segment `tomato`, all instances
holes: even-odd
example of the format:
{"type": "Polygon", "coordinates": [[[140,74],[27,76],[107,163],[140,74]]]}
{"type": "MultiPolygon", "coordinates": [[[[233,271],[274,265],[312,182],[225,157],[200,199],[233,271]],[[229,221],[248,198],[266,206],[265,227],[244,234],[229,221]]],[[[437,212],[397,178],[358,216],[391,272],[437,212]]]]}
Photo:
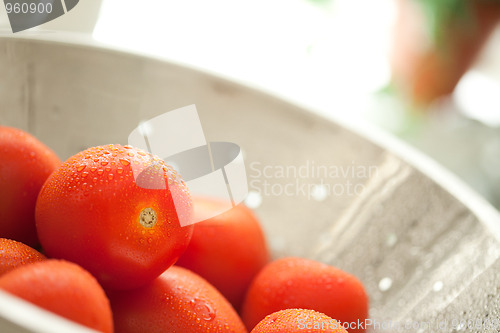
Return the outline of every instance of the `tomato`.
{"type": "Polygon", "coordinates": [[[267,316],[255,326],[251,333],[347,333],[347,331],[335,320],[322,313],[306,309],[286,309],[274,313],[267,316]]]}
{"type": "Polygon", "coordinates": [[[35,225],[35,206],[37,197],[42,186],[49,175],[59,166],[61,162],[55,153],[30,134],[18,129],[0,126],[0,237],[16,240],[35,247],[38,243],[35,225]]]}
{"type": "Polygon", "coordinates": [[[227,300],[211,285],[205,280],[196,274],[184,268],[173,266],[167,270],[159,277],[151,283],[141,288],[124,291],[113,291],[109,293],[116,331],[122,333],[134,333],[145,332],[149,333],[164,332],[174,333],[195,332],[205,333],[220,332],[234,333],[247,332],[240,318],[227,300]]]}
{"type": "Polygon", "coordinates": [[[0,238],[0,276],[7,272],[12,270],[17,267],[31,263],[45,260],[47,258],[45,256],[36,250],[24,244],[10,239],[0,238]]]}
{"type": "Polygon", "coordinates": [[[192,235],[193,225],[181,227],[179,219],[192,216],[192,202],[186,185],[175,171],[161,160],[148,154],[141,150],[127,146],[109,145],[91,148],[77,154],[66,161],[49,178],[41,190],[36,207],[36,223],[41,244],[49,257],[60,258],[75,262],[91,272],[105,288],[125,289],[138,287],[151,281],[174,263],[186,248],[192,235]],[[144,168],[135,181],[134,168],[144,168]],[[158,187],[163,184],[164,190],[158,187]]]}
{"type": "Polygon", "coordinates": [[[362,283],[355,277],[337,268],[316,261],[300,258],[290,257],[277,260],[266,265],[253,281],[246,296],[242,310],[242,317],[245,324],[250,329],[266,316],[277,311],[292,308],[300,308],[318,311],[338,321],[351,332],[364,332],[364,327],[357,324],[358,320],[363,324],[368,317],[368,298],[362,283]]]}
{"type": "MultiPolygon", "coordinates": [[[[230,210],[195,225],[192,239],[187,249],[178,261],[177,265],[185,267],[200,275],[217,288],[230,302],[238,311],[240,307],[247,289],[252,279],[269,260],[269,254],[263,232],[257,219],[250,209],[241,204],[230,210]]],[[[195,220],[198,220],[198,216],[211,216],[222,207],[223,203],[212,199],[200,198],[193,198],[195,220]]]]}
{"type": "Polygon", "coordinates": [[[77,265],[69,262],[51,259],[16,268],[0,277],[0,289],[8,292],[25,300],[68,319],[102,332],[113,332],[112,316],[109,302],[103,290],[92,275],[77,265]]]}

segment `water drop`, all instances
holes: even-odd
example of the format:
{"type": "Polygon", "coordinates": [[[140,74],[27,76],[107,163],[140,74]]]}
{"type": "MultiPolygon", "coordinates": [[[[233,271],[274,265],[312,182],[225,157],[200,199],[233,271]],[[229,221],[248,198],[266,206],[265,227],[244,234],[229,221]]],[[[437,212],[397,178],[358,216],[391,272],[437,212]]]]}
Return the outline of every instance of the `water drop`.
{"type": "Polygon", "coordinates": [[[131,151],[130,153],[129,151],[128,156],[133,157],[134,155],[131,151]]]}
{"type": "Polygon", "coordinates": [[[98,175],[102,175],[104,171],[101,169],[100,169],[97,171],[98,175]]]}
{"type": "Polygon", "coordinates": [[[118,169],[117,167],[117,172],[118,174],[122,174],[123,172],[123,168],[119,167],[118,169]]]}
{"type": "Polygon", "coordinates": [[[82,174],[82,178],[84,178],[88,176],[88,172],[86,171],[85,170],[82,174]]]}
{"type": "Polygon", "coordinates": [[[152,238],[148,238],[148,240],[147,240],[150,245],[153,241],[153,239],[152,238]]]}
{"type": "Polygon", "coordinates": [[[77,171],[80,172],[86,168],[86,165],[81,164],[83,165],[78,166],[77,171]]]}
{"type": "Polygon", "coordinates": [[[95,167],[91,167],[90,171],[93,172],[94,172],[98,169],[95,167]]]}
{"type": "Polygon", "coordinates": [[[147,154],[141,151],[138,151],[137,153],[142,156],[146,156],[147,154]]]}
{"type": "Polygon", "coordinates": [[[85,190],[87,187],[87,183],[83,183],[82,185],[82,189],[85,190]]]}
{"type": "Polygon", "coordinates": [[[102,161],[101,164],[103,166],[105,166],[109,163],[106,161],[102,161]]]}
{"type": "Polygon", "coordinates": [[[109,175],[108,173],[108,179],[111,180],[112,180],[114,176],[111,172],[109,175]]]}
{"type": "Polygon", "coordinates": [[[130,165],[130,162],[128,160],[124,159],[121,159],[119,160],[122,165],[126,166],[130,165]]]}
{"type": "Polygon", "coordinates": [[[192,308],[197,315],[202,319],[206,321],[210,321],[214,319],[216,315],[214,308],[207,302],[206,301],[195,298],[190,301],[190,303],[192,308]]]}
{"type": "Polygon", "coordinates": [[[96,158],[92,160],[95,162],[99,162],[99,158],[96,158]]]}
{"type": "Polygon", "coordinates": [[[106,167],[105,170],[107,172],[108,172],[112,169],[110,167],[106,167]]]}

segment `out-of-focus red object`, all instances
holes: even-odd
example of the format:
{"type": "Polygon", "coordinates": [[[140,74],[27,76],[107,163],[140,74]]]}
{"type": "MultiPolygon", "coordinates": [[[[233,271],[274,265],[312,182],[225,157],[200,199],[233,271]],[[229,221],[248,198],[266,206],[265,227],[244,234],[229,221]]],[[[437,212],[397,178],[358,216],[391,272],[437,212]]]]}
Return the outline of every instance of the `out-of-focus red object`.
{"type": "Polygon", "coordinates": [[[468,18],[458,17],[444,22],[440,28],[441,39],[434,41],[432,36],[429,32],[429,22],[421,2],[416,0],[398,0],[398,16],[394,30],[394,41],[391,59],[393,82],[397,88],[413,105],[425,107],[438,98],[452,93],[460,79],[470,67],[500,20],[500,2],[485,0],[469,0],[468,18]]]}

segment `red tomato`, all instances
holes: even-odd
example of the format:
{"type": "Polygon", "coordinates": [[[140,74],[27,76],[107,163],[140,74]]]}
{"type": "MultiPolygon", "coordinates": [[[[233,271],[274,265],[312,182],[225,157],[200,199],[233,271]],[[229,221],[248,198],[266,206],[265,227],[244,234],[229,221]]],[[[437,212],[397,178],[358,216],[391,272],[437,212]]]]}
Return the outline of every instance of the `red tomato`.
{"type": "Polygon", "coordinates": [[[255,326],[251,333],[347,333],[347,331],[335,320],[322,313],[311,310],[303,309],[289,309],[276,312],[267,316],[255,326]]]}
{"type": "Polygon", "coordinates": [[[16,240],[31,246],[38,245],[35,224],[35,206],[37,197],[42,186],[47,178],[61,163],[56,154],[33,136],[21,130],[8,127],[0,126],[0,237],[16,240]]]}
{"type": "MultiPolygon", "coordinates": [[[[259,222],[250,209],[241,204],[228,211],[202,222],[195,224],[193,236],[187,249],[179,260],[177,264],[193,271],[204,278],[218,289],[238,311],[240,307],[247,289],[252,279],[270,259],[265,239],[259,222]]],[[[195,217],[196,221],[199,213],[203,216],[211,216],[213,212],[217,212],[224,203],[214,200],[199,198],[193,198],[195,217]]]]}
{"type": "Polygon", "coordinates": [[[191,217],[192,203],[188,189],[178,174],[161,160],[138,149],[127,146],[111,145],[91,148],[75,155],[62,164],[50,177],[41,190],[36,207],[36,220],[39,237],[46,254],[51,257],[66,259],[77,263],[92,273],[104,287],[122,289],[137,287],[151,281],[174,263],[186,248],[192,235],[193,226],[180,227],[179,218],[191,217]],[[136,182],[132,167],[146,167],[141,175],[143,184],[139,186],[136,182]],[[164,189],[147,188],[151,185],[162,185],[158,181],[163,182],[164,189]]]}
{"type": "Polygon", "coordinates": [[[16,268],[0,277],[0,288],[25,300],[68,319],[102,332],[113,332],[112,316],[109,302],[104,292],[93,276],[77,265],[69,262],[57,260],[47,260],[16,268]]]}
{"type": "Polygon", "coordinates": [[[124,291],[114,291],[109,293],[116,331],[122,333],[154,333],[158,332],[181,333],[189,332],[212,333],[218,332],[231,333],[242,333],[247,332],[241,320],[235,311],[225,298],[212,286],[205,280],[191,271],[174,265],[151,283],[141,288],[124,291]]]}
{"type": "Polygon", "coordinates": [[[338,321],[351,332],[364,332],[364,324],[368,316],[368,299],[362,283],[355,277],[334,267],[312,260],[291,257],[277,260],[267,265],[257,276],[252,283],[247,294],[242,310],[242,318],[247,327],[251,329],[266,316],[277,311],[292,308],[299,308],[316,310],[338,321]]]}
{"type": "Polygon", "coordinates": [[[31,263],[46,260],[45,256],[34,249],[24,244],[10,239],[0,238],[0,276],[7,272],[12,270],[17,267],[31,263]]]}

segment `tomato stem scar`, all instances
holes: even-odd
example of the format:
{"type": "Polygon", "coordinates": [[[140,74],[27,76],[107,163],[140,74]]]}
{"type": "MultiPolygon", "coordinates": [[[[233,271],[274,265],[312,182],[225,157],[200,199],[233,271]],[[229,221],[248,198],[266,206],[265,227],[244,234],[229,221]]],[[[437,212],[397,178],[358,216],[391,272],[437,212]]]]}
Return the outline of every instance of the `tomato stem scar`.
{"type": "Polygon", "coordinates": [[[147,207],[149,208],[145,208],[140,212],[139,219],[140,224],[146,228],[151,228],[156,224],[157,220],[157,215],[155,211],[151,208],[147,207]]]}

